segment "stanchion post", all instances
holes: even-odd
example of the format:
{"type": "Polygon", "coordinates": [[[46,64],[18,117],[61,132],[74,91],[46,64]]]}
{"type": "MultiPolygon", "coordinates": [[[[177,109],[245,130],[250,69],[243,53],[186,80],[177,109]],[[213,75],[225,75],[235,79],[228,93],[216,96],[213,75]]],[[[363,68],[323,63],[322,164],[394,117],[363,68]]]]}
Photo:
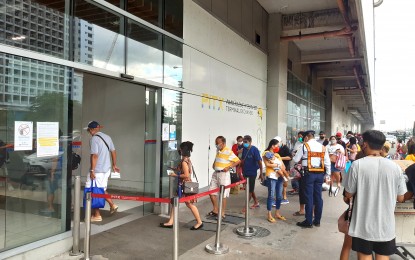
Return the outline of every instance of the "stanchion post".
{"type": "Polygon", "coordinates": [[[251,227],[249,227],[249,192],[250,194],[249,185],[249,178],[253,178],[251,177],[247,177],[246,180],[246,192],[245,211],[245,225],[246,226],[237,228],[236,232],[237,230],[238,235],[246,237],[252,237],[256,233],[256,229],[251,227]]]}
{"type": "Polygon", "coordinates": [[[179,236],[178,231],[179,233],[179,226],[178,228],[179,223],[178,219],[179,207],[179,199],[177,196],[173,198],[173,232],[174,236],[173,243],[173,260],[178,260],[179,250],[178,246],[179,236]]]}
{"type": "MultiPolygon", "coordinates": [[[[174,195],[173,196],[174,192],[174,188],[173,181],[174,183],[174,178],[170,177],[169,178],[169,198],[172,199],[173,199],[174,195]]],[[[173,203],[170,203],[168,208],[168,212],[167,216],[168,215],[172,212],[173,208],[171,207],[173,207],[173,203]]]]}
{"type": "Polygon", "coordinates": [[[80,231],[80,200],[81,180],[79,175],[75,176],[74,195],[74,209],[73,228],[73,232],[72,230],[73,238],[73,247],[71,252],[70,253],[71,256],[77,256],[81,254],[80,249],[79,251],[80,231]]]}
{"type": "Polygon", "coordinates": [[[222,205],[224,193],[224,185],[220,185],[220,192],[218,206],[219,207],[218,214],[217,219],[218,217],[217,225],[215,241],[215,243],[206,245],[205,250],[209,253],[217,255],[225,254],[229,252],[229,247],[221,243],[220,242],[220,238],[222,219],[222,205]]]}
{"type": "Polygon", "coordinates": [[[90,260],[89,254],[90,252],[90,244],[91,224],[91,204],[92,206],[91,192],[87,192],[86,195],[85,222],[85,229],[84,248],[84,260],[90,260]]]}

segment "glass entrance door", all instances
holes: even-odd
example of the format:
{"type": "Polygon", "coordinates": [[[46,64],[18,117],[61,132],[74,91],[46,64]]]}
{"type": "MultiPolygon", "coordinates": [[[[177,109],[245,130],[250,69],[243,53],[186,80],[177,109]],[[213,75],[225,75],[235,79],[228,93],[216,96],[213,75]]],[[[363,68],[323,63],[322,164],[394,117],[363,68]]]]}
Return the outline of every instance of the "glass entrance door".
{"type": "MultiPolygon", "coordinates": [[[[157,193],[158,189],[160,166],[160,137],[161,107],[159,90],[147,87],[146,89],[145,132],[145,138],[144,151],[145,155],[144,178],[144,196],[155,197],[157,193]]],[[[146,203],[144,206],[144,214],[148,214],[154,212],[154,203],[146,203]]]]}

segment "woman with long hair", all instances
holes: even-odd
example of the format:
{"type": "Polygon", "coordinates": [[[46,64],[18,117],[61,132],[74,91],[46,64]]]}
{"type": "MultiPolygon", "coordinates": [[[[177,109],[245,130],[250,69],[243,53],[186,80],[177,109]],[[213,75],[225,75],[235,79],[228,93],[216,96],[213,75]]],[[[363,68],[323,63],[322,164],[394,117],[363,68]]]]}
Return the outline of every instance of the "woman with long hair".
{"type": "Polygon", "coordinates": [[[283,177],[282,177],[275,173],[275,168],[279,168],[285,172],[285,167],[282,161],[280,156],[276,153],[274,151],[278,146],[279,141],[275,139],[272,139],[263,154],[263,160],[266,167],[266,172],[268,192],[267,205],[268,214],[267,217],[268,221],[272,223],[276,222],[276,219],[285,220],[287,219],[280,214],[280,209],[282,198],[283,181],[284,183],[283,177]],[[274,154],[275,159],[272,163],[265,155],[269,152],[274,154]],[[275,219],[272,215],[272,208],[274,201],[276,198],[275,205],[276,208],[275,213],[275,219]],[[278,159],[280,163],[275,163],[278,159]]]}
{"type": "MultiPolygon", "coordinates": [[[[191,174],[192,176],[193,170],[192,163],[190,159],[191,154],[193,147],[193,143],[187,141],[180,144],[178,151],[179,155],[181,156],[181,160],[178,166],[173,170],[175,171],[168,176],[173,177],[178,177],[179,181],[178,182],[178,194],[180,195],[185,182],[192,181],[191,174]]],[[[186,205],[191,211],[194,216],[197,223],[190,230],[197,230],[203,227],[203,223],[201,220],[199,212],[197,208],[194,204],[197,199],[185,202],[186,205]]],[[[160,223],[160,227],[167,228],[173,228],[173,208],[171,211],[169,220],[165,223],[160,223]]]]}
{"type": "Polygon", "coordinates": [[[338,154],[345,154],[345,151],[342,145],[338,144],[337,141],[336,136],[332,136],[329,138],[330,144],[325,147],[328,151],[330,157],[332,178],[331,179],[333,185],[333,178],[337,183],[337,187],[335,191],[334,192],[334,196],[338,196],[337,195],[340,190],[341,186],[341,170],[336,168],[335,165],[337,158],[338,154]]]}

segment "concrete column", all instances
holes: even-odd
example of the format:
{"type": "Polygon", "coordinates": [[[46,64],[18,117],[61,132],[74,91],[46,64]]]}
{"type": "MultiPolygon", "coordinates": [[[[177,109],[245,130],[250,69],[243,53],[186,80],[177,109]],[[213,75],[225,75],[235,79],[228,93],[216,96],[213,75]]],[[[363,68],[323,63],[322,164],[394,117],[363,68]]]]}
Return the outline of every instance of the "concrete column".
{"type": "Polygon", "coordinates": [[[267,61],[268,65],[268,74],[267,93],[266,97],[267,107],[266,138],[266,146],[270,139],[278,135],[282,137],[285,141],[286,136],[287,118],[286,114],[287,108],[287,66],[288,44],[286,43],[280,44],[281,28],[281,14],[277,13],[269,14],[268,25],[268,57],[267,61]]]}
{"type": "Polygon", "coordinates": [[[336,129],[333,129],[332,126],[333,106],[333,90],[332,85],[333,83],[331,79],[325,79],[324,82],[324,88],[326,95],[326,103],[325,101],[326,112],[325,121],[326,119],[325,126],[325,131],[327,136],[333,134],[336,129]]]}

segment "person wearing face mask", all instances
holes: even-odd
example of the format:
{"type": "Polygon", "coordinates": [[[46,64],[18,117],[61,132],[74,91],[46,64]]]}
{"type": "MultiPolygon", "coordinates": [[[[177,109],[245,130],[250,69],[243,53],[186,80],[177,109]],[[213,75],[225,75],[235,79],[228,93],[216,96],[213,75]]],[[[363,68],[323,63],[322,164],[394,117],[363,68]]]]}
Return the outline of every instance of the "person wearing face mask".
{"type": "MultiPolygon", "coordinates": [[[[273,138],[279,141],[277,148],[273,151],[280,155],[283,162],[285,166],[285,170],[290,169],[289,165],[291,160],[292,160],[292,156],[290,150],[287,145],[283,144],[281,136],[277,136],[273,138]]],[[[288,181],[284,181],[283,186],[283,199],[280,204],[288,204],[289,202],[288,198],[287,197],[287,193],[288,181]]],[[[285,175],[288,179],[289,177],[287,171],[285,175]]]]}
{"type": "MultiPolygon", "coordinates": [[[[181,191],[184,183],[187,182],[192,181],[193,167],[190,158],[193,147],[193,143],[188,141],[187,141],[180,144],[178,151],[179,155],[181,156],[181,160],[179,164],[169,176],[179,179],[178,184],[178,194],[182,195],[181,191]]],[[[198,230],[203,227],[203,223],[200,216],[198,209],[194,204],[198,200],[194,199],[195,200],[187,201],[185,202],[186,206],[190,209],[195,218],[196,222],[194,226],[189,229],[193,230],[198,230]]],[[[167,228],[172,228],[173,226],[174,217],[173,213],[173,209],[172,207],[169,220],[165,223],[160,223],[160,227],[167,228]]]]}
{"type": "Polygon", "coordinates": [[[326,146],[326,148],[329,154],[331,165],[331,174],[332,172],[331,184],[333,184],[335,180],[337,184],[337,188],[333,191],[334,196],[337,196],[339,191],[340,191],[341,185],[341,170],[336,168],[335,165],[337,159],[337,155],[340,153],[344,155],[345,151],[342,145],[338,144],[335,136],[331,136],[329,140],[330,144],[326,146]]]}
{"type": "Polygon", "coordinates": [[[319,135],[319,139],[317,139],[317,143],[318,142],[323,145],[324,145],[325,147],[324,142],[327,140],[326,135],[324,131],[320,131],[319,135]]]}
{"type": "MultiPolygon", "coordinates": [[[[220,187],[221,184],[225,186],[231,184],[231,180],[229,170],[234,167],[240,164],[240,160],[233,152],[230,148],[226,146],[226,138],[222,136],[218,136],[215,140],[215,144],[217,151],[215,159],[213,165],[214,172],[212,175],[211,181],[209,186],[209,190],[213,190],[220,187]]],[[[210,198],[214,209],[207,214],[210,216],[218,217],[218,205],[217,198],[218,194],[210,194],[210,198]]],[[[230,193],[230,189],[225,189],[224,194],[222,205],[222,219],[225,219],[226,199],[230,193]]]]}
{"type": "Polygon", "coordinates": [[[385,136],[382,132],[375,130],[370,130],[363,133],[363,143],[362,150],[366,156],[353,162],[344,180],[345,192],[344,199],[347,204],[354,196],[351,218],[348,230],[347,235],[351,237],[352,245],[352,250],[356,251],[359,259],[372,259],[373,251],[376,255],[376,259],[387,259],[396,252],[395,231],[395,219],[394,212],[397,202],[403,202],[405,194],[407,190],[402,170],[396,163],[381,156],[381,150],[386,140],[385,136]]]}
{"type": "Polygon", "coordinates": [[[304,133],[305,132],[302,131],[298,132],[297,136],[297,140],[294,145],[293,150],[293,156],[294,156],[298,149],[302,146],[303,142],[303,137],[304,133]]]}
{"type": "Polygon", "coordinates": [[[242,161],[241,163],[243,171],[243,174],[245,178],[249,177],[249,183],[246,184],[249,185],[249,202],[253,197],[254,203],[250,208],[252,209],[258,208],[259,204],[258,200],[254,191],[255,189],[255,183],[257,176],[258,168],[262,173],[262,159],[258,148],[252,145],[252,139],[250,135],[245,135],[243,139],[243,144],[242,161]]]}
{"type": "MultiPolygon", "coordinates": [[[[237,142],[232,146],[232,150],[236,156],[240,159],[242,158],[243,146],[243,137],[241,136],[239,136],[236,138],[237,142]]],[[[244,180],[242,169],[241,165],[237,165],[239,166],[236,166],[235,171],[238,175],[240,180],[244,180]]],[[[236,187],[238,186],[231,188],[231,193],[234,194],[238,194],[239,192],[240,187],[236,187]]],[[[246,183],[244,183],[241,188],[241,189],[245,189],[246,183]]]]}
{"type": "Polygon", "coordinates": [[[339,145],[343,146],[344,150],[346,149],[346,144],[342,139],[342,134],[341,132],[337,132],[335,136],[336,140],[337,140],[337,144],[341,144],[339,145]]]}
{"type": "Polygon", "coordinates": [[[323,204],[322,195],[322,186],[324,179],[324,173],[330,176],[331,172],[329,155],[326,147],[317,142],[314,138],[315,131],[309,130],[304,133],[307,139],[303,146],[298,150],[293,160],[295,162],[301,162],[303,173],[303,177],[305,184],[306,203],[305,208],[306,213],[305,216],[305,220],[301,222],[297,222],[297,226],[305,228],[312,228],[313,226],[319,227],[322,215],[323,204]]]}

